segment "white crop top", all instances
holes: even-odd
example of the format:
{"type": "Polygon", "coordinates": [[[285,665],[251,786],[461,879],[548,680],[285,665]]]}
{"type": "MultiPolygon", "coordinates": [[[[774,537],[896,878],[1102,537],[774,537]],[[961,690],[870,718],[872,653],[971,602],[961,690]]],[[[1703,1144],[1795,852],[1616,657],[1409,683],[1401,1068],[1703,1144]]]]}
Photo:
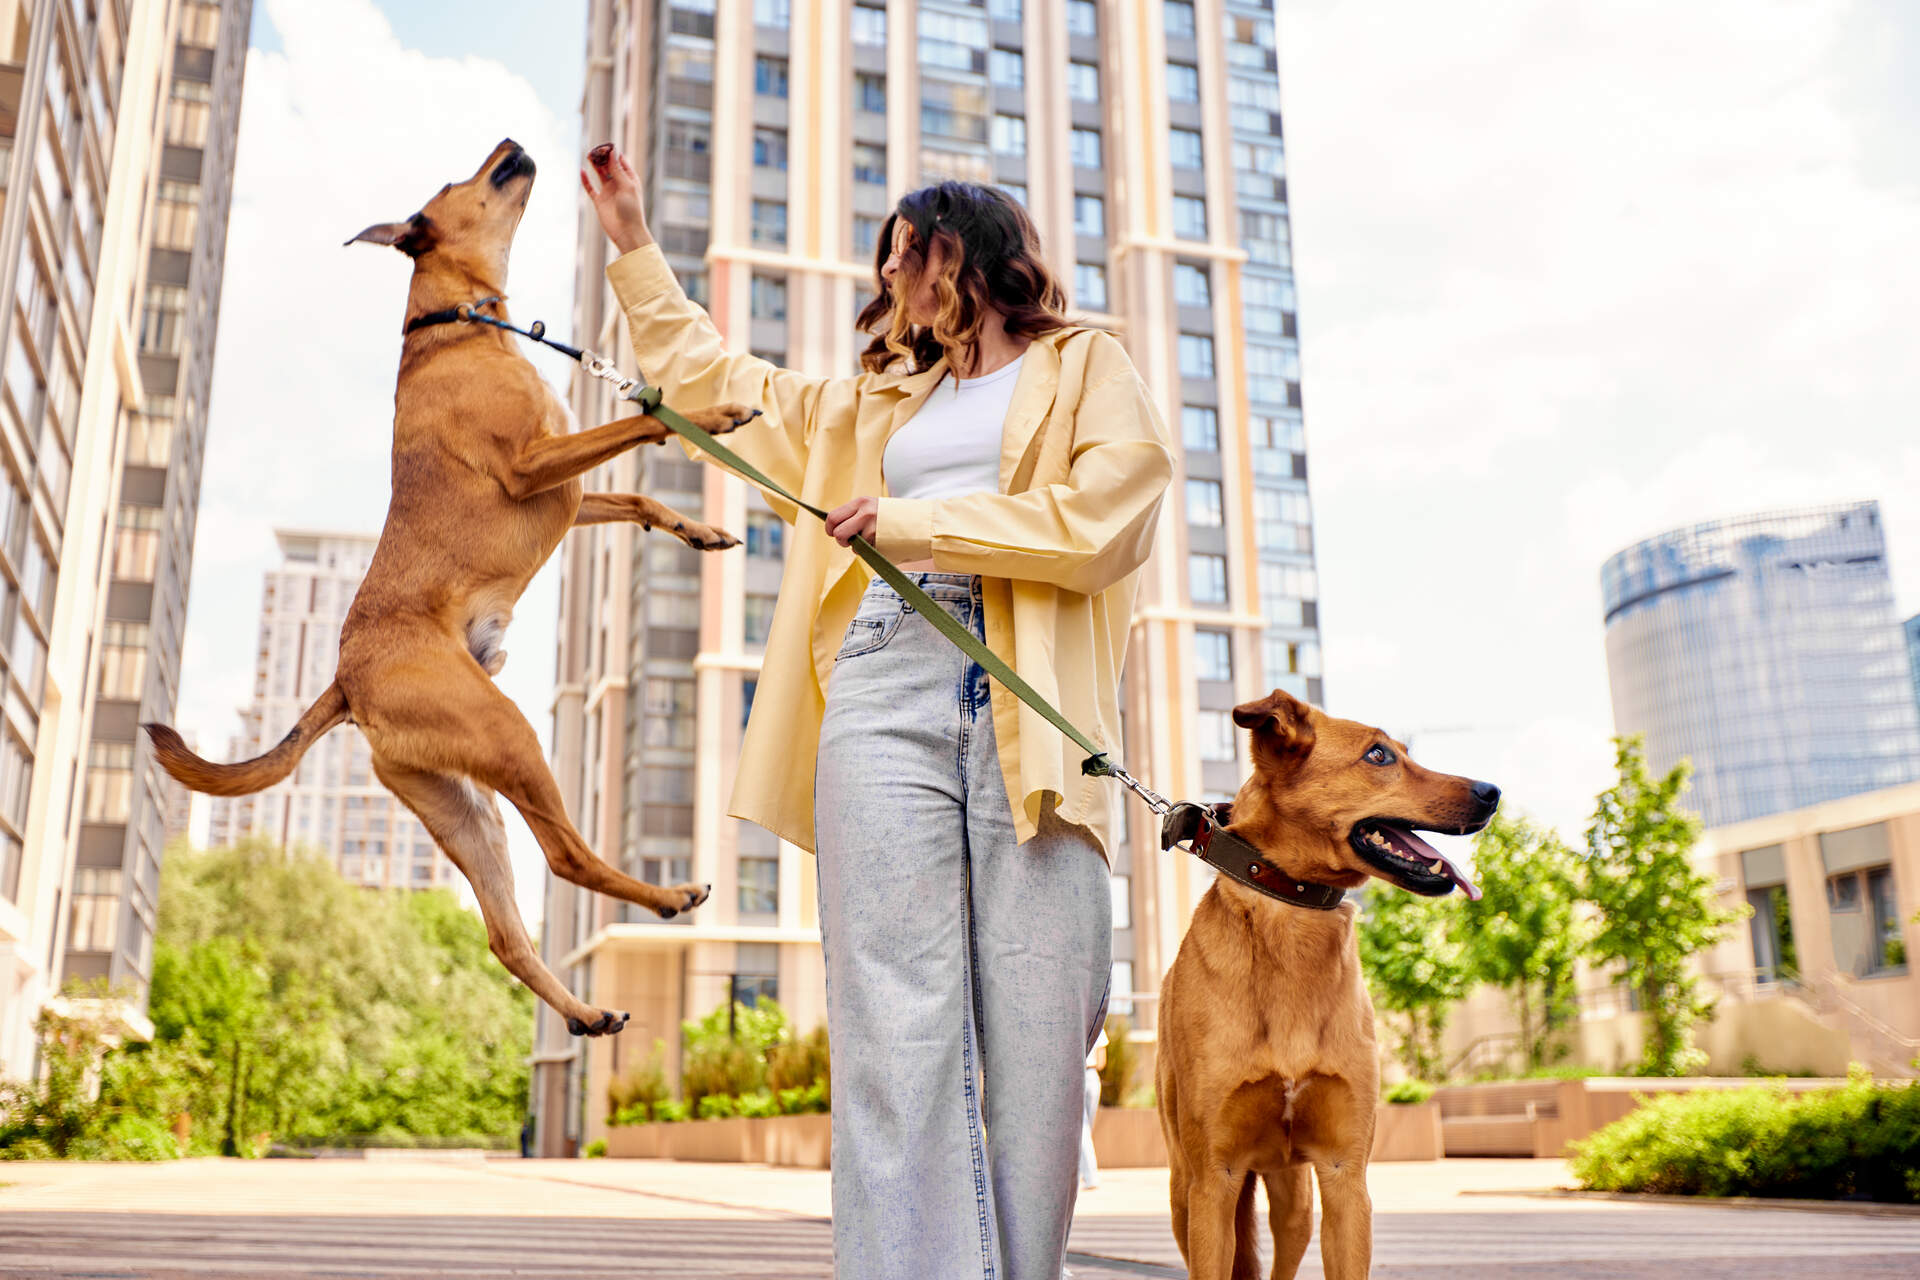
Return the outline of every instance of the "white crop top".
{"type": "Polygon", "coordinates": [[[999,491],[999,465],[1005,421],[1025,352],[1011,363],[983,377],[956,382],[948,375],[907,422],[890,437],[883,454],[883,470],[890,497],[912,499],[936,499],[999,491]]]}

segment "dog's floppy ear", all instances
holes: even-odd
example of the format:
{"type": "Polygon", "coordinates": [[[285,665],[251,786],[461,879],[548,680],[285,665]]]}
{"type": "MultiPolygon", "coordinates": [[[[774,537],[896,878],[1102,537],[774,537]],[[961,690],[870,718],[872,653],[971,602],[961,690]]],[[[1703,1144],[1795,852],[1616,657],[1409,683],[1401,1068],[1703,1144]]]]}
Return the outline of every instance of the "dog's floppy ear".
{"type": "Polygon", "coordinates": [[[1315,732],[1311,719],[1311,707],[1283,690],[1276,689],[1265,698],[1237,706],[1232,713],[1233,721],[1241,727],[1254,730],[1256,746],[1264,742],[1282,755],[1304,755],[1310,751],[1315,740],[1315,732]]]}
{"type": "Polygon", "coordinates": [[[371,225],[344,243],[348,245],[362,241],[394,247],[414,259],[433,245],[434,239],[432,222],[424,214],[416,213],[406,221],[371,225]]]}

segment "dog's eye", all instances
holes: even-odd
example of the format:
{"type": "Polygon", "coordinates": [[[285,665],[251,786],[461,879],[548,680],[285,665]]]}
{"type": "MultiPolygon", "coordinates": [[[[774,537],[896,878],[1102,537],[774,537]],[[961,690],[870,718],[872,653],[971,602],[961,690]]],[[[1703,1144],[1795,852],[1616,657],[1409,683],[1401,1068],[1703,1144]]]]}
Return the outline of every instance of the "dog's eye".
{"type": "Polygon", "coordinates": [[[1393,763],[1395,759],[1394,754],[1383,745],[1375,745],[1362,757],[1368,762],[1379,766],[1383,766],[1393,763]]]}

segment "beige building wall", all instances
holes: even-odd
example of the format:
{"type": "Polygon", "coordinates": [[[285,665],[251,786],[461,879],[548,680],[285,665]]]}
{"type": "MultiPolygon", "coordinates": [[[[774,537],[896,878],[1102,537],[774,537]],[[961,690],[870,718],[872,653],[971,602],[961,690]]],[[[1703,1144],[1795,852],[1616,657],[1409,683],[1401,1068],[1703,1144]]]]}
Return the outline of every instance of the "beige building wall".
{"type": "MultiPolygon", "coordinates": [[[[865,341],[851,321],[873,291],[877,230],[899,194],[944,176],[1000,185],[1028,206],[1075,311],[1118,332],[1159,401],[1181,459],[1142,588],[1123,695],[1123,759],[1158,790],[1196,798],[1230,796],[1246,771],[1228,710],[1279,685],[1321,701],[1317,616],[1271,5],[1218,1],[1091,4],[1082,0],[822,1],[596,0],[590,6],[584,141],[618,140],[646,178],[652,227],[677,274],[732,346],[811,373],[852,374],[865,341]]],[[[671,924],[550,881],[543,948],[548,961],[585,998],[633,1012],[631,1027],[613,1040],[575,1041],[546,1009],[537,1014],[534,1098],[542,1153],[561,1154],[604,1132],[605,1084],[661,1039],[677,1064],[680,1021],[708,1012],[743,982],[773,991],[802,1032],[825,1017],[812,857],[724,814],[785,534],[748,486],[661,449],[615,460],[593,483],[652,495],[745,536],[744,550],[704,556],[631,529],[591,527],[564,543],[554,764],[574,818],[596,848],[642,878],[711,880],[710,903],[671,924]]],[[[1115,1007],[1151,1034],[1152,999],[1207,878],[1194,860],[1161,855],[1141,808],[1115,852],[1115,1007]]],[[[601,275],[610,250],[584,203],[574,331],[601,351],[632,359],[601,275]]],[[[614,416],[599,386],[577,384],[572,405],[583,424],[614,416]]]]}

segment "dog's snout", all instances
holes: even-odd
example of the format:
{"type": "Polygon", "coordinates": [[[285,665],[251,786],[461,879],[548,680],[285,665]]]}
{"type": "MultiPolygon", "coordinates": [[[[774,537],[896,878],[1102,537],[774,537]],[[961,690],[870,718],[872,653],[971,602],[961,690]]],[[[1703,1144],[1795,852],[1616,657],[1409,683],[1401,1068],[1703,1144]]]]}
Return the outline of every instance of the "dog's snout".
{"type": "Polygon", "coordinates": [[[1482,781],[1475,781],[1471,789],[1474,796],[1486,809],[1490,811],[1496,808],[1501,794],[1500,790],[1496,785],[1482,781]]]}
{"type": "Polygon", "coordinates": [[[530,155],[523,149],[509,139],[503,145],[512,147],[495,167],[490,176],[490,181],[495,188],[502,187],[516,178],[522,176],[533,176],[536,167],[530,155]]]}

